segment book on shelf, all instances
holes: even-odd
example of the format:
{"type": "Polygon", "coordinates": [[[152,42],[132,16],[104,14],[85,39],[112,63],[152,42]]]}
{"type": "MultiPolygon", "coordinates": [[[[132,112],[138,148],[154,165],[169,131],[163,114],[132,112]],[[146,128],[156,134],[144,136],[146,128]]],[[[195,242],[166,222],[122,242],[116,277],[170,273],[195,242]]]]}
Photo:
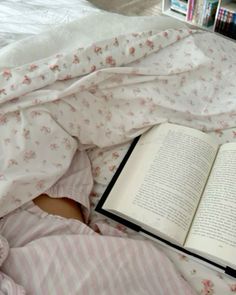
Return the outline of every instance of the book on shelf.
{"type": "Polygon", "coordinates": [[[222,5],[219,9],[219,10],[215,24],[215,31],[229,37],[233,39],[236,39],[236,3],[230,2],[232,3],[222,4],[222,5]]]}
{"type": "Polygon", "coordinates": [[[171,4],[170,6],[171,10],[175,11],[176,12],[180,13],[184,15],[186,15],[187,11],[187,9],[188,1],[186,0],[171,0],[171,4]]]}
{"type": "Polygon", "coordinates": [[[194,0],[189,0],[188,2],[187,17],[187,21],[192,21],[193,17],[194,5],[194,3],[195,5],[194,0]]]}
{"type": "Polygon", "coordinates": [[[195,1],[195,5],[194,7],[192,20],[193,24],[197,25],[201,25],[199,23],[200,16],[202,12],[203,8],[203,4],[204,4],[203,0],[197,0],[195,1]]]}
{"type": "MultiPolygon", "coordinates": [[[[218,0],[197,0],[194,2],[192,2],[193,4],[189,4],[188,9],[189,7],[187,14],[189,16],[187,20],[192,22],[192,23],[196,25],[201,26],[209,27],[213,25],[215,20],[215,17],[218,5],[218,0]]],[[[190,0],[190,2],[195,0],[193,0],[190,0]]]]}
{"type": "Polygon", "coordinates": [[[229,275],[236,277],[236,187],[236,143],[218,144],[215,138],[201,131],[186,127],[168,123],[153,127],[141,136],[135,139],[95,209],[97,211],[133,229],[180,251],[197,258],[225,271],[229,275]]]}
{"type": "Polygon", "coordinates": [[[200,25],[207,27],[212,26],[214,25],[216,13],[218,5],[218,0],[207,0],[206,3],[205,8],[203,13],[202,24],[200,25]]]}

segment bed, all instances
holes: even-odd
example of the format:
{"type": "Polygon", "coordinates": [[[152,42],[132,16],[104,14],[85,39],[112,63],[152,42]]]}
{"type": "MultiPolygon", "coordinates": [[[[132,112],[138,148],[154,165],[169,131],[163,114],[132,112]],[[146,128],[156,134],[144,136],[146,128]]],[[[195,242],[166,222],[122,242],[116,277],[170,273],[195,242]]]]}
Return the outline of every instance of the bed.
{"type": "MultiPolygon", "coordinates": [[[[35,77],[27,75],[25,65],[31,65],[31,74],[35,69],[42,68],[41,76],[43,81],[40,85],[50,92],[72,86],[77,73],[59,69],[63,64],[63,58],[69,58],[69,52],[76,46],[81,53],[81,48],[90,46],[98,57],[106,39],[109,44],[107,48],[109,54],[106,60],[106,67],[111,68],[127,63],[135,69],[139,66],[146,67],[153,61],[150,54],[153,50],[154,45],[167,49],[162,52],[158,51],[158,60],[159,76],[175,74],[180,68],[188,72],[201,65],[205,66],[209,62],[213,72],[215,59],[221,57],[222,68],[229,76],[235,74],[235,58],[236,49],[235,44],[215,36],[211,42],[212,47],[203,44],[210,37],[209,33],[203,34],[189,30],[179,22],[160,17],[134,17],[130,18],[102,12],[98,9],[85,1],[62,1],[52,5],[43,1],[1,1],[0,6],[0,68],[3,72],[4,86],[0,86],[0,94],[5,99],[8,80],[14,75],[14,68],[18,67],[17,73],[24,77],[22,89],[15,89],[17,95],[10,96],[9,100],[15,99],[16,104],[18,96],[24,95],[24,106],[28,106],[30,99],[30,92],[39,88],[30,88],[35,77]],[[125,45],[122,33],[124,28],[132,43],[129,52],[129,60],[125,60],[116,50],[118,43],[125,45]],[[148,57],[143,63],[133,57],[135,52],[139,54],[136,39],[146,38],[146,47],[148,57]],[[50,63],[50,70],[54,76],[45,83],[47,71],[39,61],[43,60],[50,63]],[[177,62],[184,58],[181,54],[181,49],[185,48],[184,53],[186,58],[192,57],[195,62],[191,65],[187,62],[177,62]],[[195,44],[196,40],[200,42],[200,48],[195,44]],[[173,46],[178,51],[169,50],[173,46]],[[60,54],[64,55],[60,64],[60,54]],[[49,85],[55,82],[54,86],[50,89],[49,85]],[[108,22],[113,25],[107,28],[108,22]],[[112,46],[108,41],[113,40],[112,46]],[[169,62],[162,63],[163,59],[169,62]],[[178,42],[183,44],[178,46],[178,42]],[[57,78],[60,82],[56,83],[57,78]]],[[[89,132],[93,133],[93,129],[87,128],[80,138],[80,143],[83,149],[88,149],[88,153],[92,166],[92,175],[94,183],[90,197],[90,201],[92,210],[89,219],[90,226],[94,229],[109,233],[113,229],[112,234],[128,236],[139,239],[135,233],[97,214],[93,210],[97,202],[127,150],[131,140],[152,125],[160,123],[167,119],[211,132],[222,142],[236,141],[235,103],[232,98],[236,90],[236,84],[224,79],[216,66],[216,75],[222,85],[226,85],[231,89],[227,92],[214,86],[212,90],[219,92],[217,101],[210,101],[206,100],[195,104],[194,100],[205,86],[206,78],[200,75],[197,88],[190,90],[198,92],[193,95],[193,100],[188,101],[190,107],[185,106],[186,101],[178,101],[182,90],[169,94],[177,97],[176,101],[170,98],[167,104],[160,100],[156,102],[161,109],[156,112],[154,101],[147,102],[140,97],[138,86],[131,89],[138,100],[138,104],[131,105],[124,117],[131,125],[125,126],[121,124],[120,128],[124,131],[125,136],[119,134],[114,126],[114,135],[108,129],[106,135],[86,137],[89,132]],[[148,111],[143,117],[137,112],[140,105],[145,108],[148,103],[148,111]],[[138,115],[137,121],[129,119],[138,115]],[[221,108],[226,105],[225,110],[221,112],[221,108]]],[[[155,244],[164,251],[184,278],[198,294],[232,294],[236,292],[236,281],[194,261],[187,257],[155,244]]],[[[124,81],[120,72],[112,73],[112,79],[109,75],[104,77],[97,76],[95,81],[93,72],[99,71],[101,64],[101,60],[97,59],[88,70],[84,65],[84,71],[80,75],[91,74],[91,81],[86,81],[87,84],[78,86],[80,90],[88,89],[91,96],[97,93],[96,81],[101,79],[101,89],[104,101],[122,96],[117,87],[121,83],[127,84],[131,80],[136,85],[139,81],[129,78],[127,74],[141,74],[133,72],[122,73],[128,80],[124,81]],[[107,90],[114,87],[114,94],[107,90]]],[[[174,86],[175,81],[162,78],[159,87],[159,91],[163,91],[165,83],[174,86]]],[[[11,110],[13,105],[6,100],[2,107],[1,111],[11,110]]],[[[106,120],[112,123],[112,111],[106,112],[106,120]]],[[[179,84],[186,83],[186,78],[181,77],[179,84]]],[[[73,54],[74,58],[73,63],[78,63],[77,55],[73,54]]],[[[89,124],[87,116],[84,123],[89,124]]],[[[150,71],[147,75],[155,75],[150,71]]],[[[87,102],[83,102],[85,109],[87,102]]],[[[18,109],[24,107],[19,104],[18,109]]]]}

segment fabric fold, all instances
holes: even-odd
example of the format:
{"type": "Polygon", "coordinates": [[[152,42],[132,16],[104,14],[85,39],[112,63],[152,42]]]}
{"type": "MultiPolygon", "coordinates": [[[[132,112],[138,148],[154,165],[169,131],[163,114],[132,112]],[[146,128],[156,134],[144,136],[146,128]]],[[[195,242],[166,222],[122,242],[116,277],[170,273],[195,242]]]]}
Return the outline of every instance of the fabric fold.
{"type": "Polygon", "coordinates": [[[9,245],[6,239],[1,235],[0,236],[0,268],[1,266],[7,257],[8,255],[9,249],[9,245]]]}
{"type": "Polygon", "coordinates": [[[0,295],[24,295],[26,294],[24,288],[21,286],[17,284],[8,276],[2,272],[1,271],[1,267],[6,259],[7,259],[9,252],[9,246],[8,242],[4,236],[0,235],[0,295]]]}

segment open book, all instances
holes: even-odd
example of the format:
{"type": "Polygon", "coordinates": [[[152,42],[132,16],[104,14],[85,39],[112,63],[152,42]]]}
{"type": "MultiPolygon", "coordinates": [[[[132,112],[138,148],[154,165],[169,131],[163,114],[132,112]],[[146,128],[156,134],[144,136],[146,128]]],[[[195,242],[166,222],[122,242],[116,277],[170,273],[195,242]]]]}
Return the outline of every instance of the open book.
{"type": "Polygon", "coordinates": [[[189,253],[193,253],[217,266],[227,270],[229,274],[235,276],[236,258],[236,143],[228,143],[221,145],[217,143],[216,139],[198,130],[173,124],[166,123],[154,127],[135,140],[97,206],[96,210],[119,221],[151,236],[156,237],[189,253]],[[118,215],[118,219],[113,217],[118,215]]]}

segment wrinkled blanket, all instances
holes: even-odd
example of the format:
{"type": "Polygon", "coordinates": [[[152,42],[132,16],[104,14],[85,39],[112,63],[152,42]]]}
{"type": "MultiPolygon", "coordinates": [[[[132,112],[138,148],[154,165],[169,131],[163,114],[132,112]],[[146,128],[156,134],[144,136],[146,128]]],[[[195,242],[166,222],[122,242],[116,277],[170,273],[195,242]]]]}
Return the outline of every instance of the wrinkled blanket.
{"type": "MultiPolygon", "coordinates": [[[[66,41],[72,40],[73,46],[59,48],[57,53],[43,56],[43,51],[39,52],[40,57],[25,63],[20,60],[20,66],[12,67],[2,66],[0,77],[0,216],[3,216],[34,198],[48,189],[64,175],[69,167],[76,151],[89,151],[96,147],[108,149],[120,144],[126,143],[155,124],[167,121],[178,123],[222,135],[225,129],[234,139],[236,122],[236,83],[235,79],[236,67],[236,44],[209,33],[187,29],[173,29],[159,30],[154,27],[147,31],[123,34],[81,46],[77,46],[72,34],[66,41]]],[[[24,56],[27,61],[27,51],[18,53],[24,56]]],[[[227,139],[222,136],[218,139],[223,141],[227,139]]],[[[51,44],[45,44],[45,48],[49,48],[51,44]]],[[[99,176],[99,171],[95,171],[95,176],[99,176]]],[[[0,61],[1,66],[6,61],[0,61]]]]}
{"type": "Polygon", "coordinates": [[[145,128],[166,120],[209,130],[235,126],[235,92],[236,86],[234,77],[235,71],[235,45],[206,33],[188,30],[167,30],[159,33],[153,31],[129,34],[93,44],[85,48],[76,48],[69,52],[59,52],[57,55],[12,69],[5,68],[0,75],[0,90],[1,112],[0,120],[1,146],[1,161],[0,216],[2,216],[47,190],[65,173],[77,148],[83,149],[89,146],[107,147],[124,142],[143,132],[145,128]],[[227,118],[226,122],[222,124],[223,118],[227,118]]]}

